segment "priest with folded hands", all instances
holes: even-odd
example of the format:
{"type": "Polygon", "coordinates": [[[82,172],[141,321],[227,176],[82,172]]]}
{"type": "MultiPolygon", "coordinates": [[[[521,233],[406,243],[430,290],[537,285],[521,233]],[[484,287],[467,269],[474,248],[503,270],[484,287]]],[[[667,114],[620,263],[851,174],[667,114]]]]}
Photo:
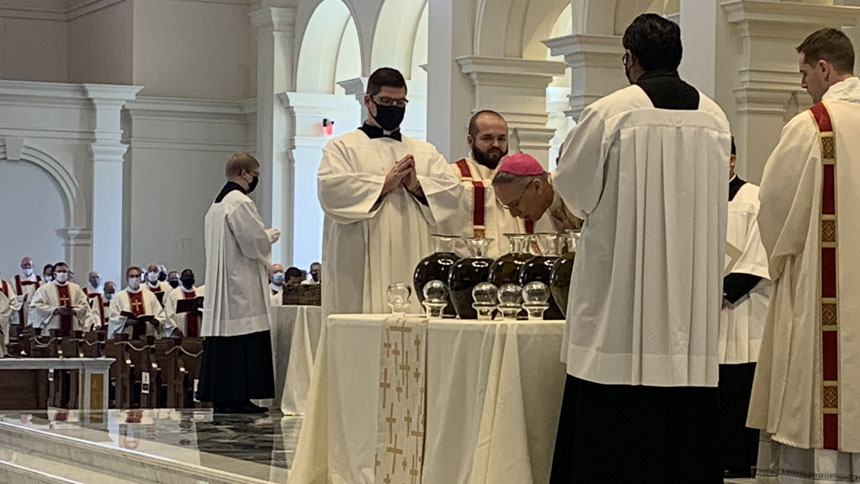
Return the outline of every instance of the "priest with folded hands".
{"type": "Polygon", "coordinates": [[[53,266],[54,281],[43,285],[36,291],[30,304],[28,320],[33,328],[41,328],[43,332],[53,329],[60,329],[64,335],[74,330],[82,330],[90,313],[90,309],[87,298],[80,286],[68,280],[69,272],[67,265],[62,261],[53,266]]]}

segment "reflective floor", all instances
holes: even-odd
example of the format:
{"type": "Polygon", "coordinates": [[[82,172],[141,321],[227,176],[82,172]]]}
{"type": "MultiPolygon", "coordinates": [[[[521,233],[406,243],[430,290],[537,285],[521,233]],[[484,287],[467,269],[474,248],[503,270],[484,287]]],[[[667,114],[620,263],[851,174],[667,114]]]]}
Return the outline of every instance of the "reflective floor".
{"type": "Polygon", "coordinates": [[[83,411],[51,410],[44,412],[0,412],[0,422],[37,429],[94,443],[131,450],[274,482],[286,482],[288,470],[291,466],[301,425],[301,417],[285,417],[279,412],[271,412],[261,416],[239,415],[213,415],[212,409],[186,410],[154,409],[150,410],[112,410],[106,413],[91,413],[83,411]]]}

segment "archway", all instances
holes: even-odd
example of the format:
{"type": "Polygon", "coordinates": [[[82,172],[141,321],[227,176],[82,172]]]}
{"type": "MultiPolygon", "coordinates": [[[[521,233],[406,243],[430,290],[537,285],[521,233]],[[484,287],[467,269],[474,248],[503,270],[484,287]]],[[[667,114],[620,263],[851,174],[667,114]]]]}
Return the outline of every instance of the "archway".
{"type": "Polygon", "coordinates": [[[343,94],[342,89],[336,81],[361,76],[361,50],[356,25],[348,7],[340,0],[325,0],[316,7],[302,38],[297,71],[296,88],[297,92],[312,92],[330,94],[343,94]]]}

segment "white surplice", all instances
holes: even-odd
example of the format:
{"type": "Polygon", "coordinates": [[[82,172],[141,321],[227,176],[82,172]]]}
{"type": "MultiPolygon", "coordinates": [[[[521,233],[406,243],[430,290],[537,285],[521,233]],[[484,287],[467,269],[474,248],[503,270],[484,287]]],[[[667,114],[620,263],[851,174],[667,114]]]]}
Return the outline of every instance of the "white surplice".
{"type": "MultiPolygon", "coordinates": [[[[194,287],[190,290],[186,290],[181,284],[180,286],[166,293],[163,302],[165,333],[170,333],[173,328],[177,328],[181,331],[183,335],[187,335],[187,325],[188,313],[177,313],[177,307],[178,301],[186,299],[186,294],[192,294],[192,298],[201,297],[205,299],[204,286],[194,287]]],[[[201,318],[198,318],[198,325],[202,322],[201,318]]]]}
{"type": "MultiPolygon", "coordinates": [[[[457,211],[462,185],[441,154],[430,143],[404,136],[400,142],[387,137],[371,139],[360,129],[334,138],[326,144],[318,173],[318,197],[325,216],[323,232],[322,268],[325,273],[322,279],[322,303],[323,321],[328,314],[343,313],[388,313],[387,288],[392,283],[399,282],[411,285],[413,272],[418,262],[434,251],[430,236],[438,224],[457,211]],[[378,202],[386,175],[398,160],[408,155],[413,154],[417,176],[428,205],[422,204],[402,186],[396,188],[378,202]]],[[[423,312],[417,298],[413,294],[411,312],[423,312]]]]}
{"type": "Polygon", "coordinates": [[[270,265],[271,246],[278,238],[276,229],[266,229],[252,199],[237,189],[224,196],[222,201],[211,205],[205,217],[205,241],[206,265],[205,286],[208,294],[204,301],[201,336],[230,337],[270,330],[269,312],[270,298],[268,284],[268,269],[270,265]]]}
{"type": "Polygon", "coordinates": [[[756,362],[767,315],[772,286],[769,279],[767,256],[760,237],[757,220],[759,209],[759,187],[750,183],[745,183],[728,204],[727,229],[727,242],[742,252],[729,272],[736,274],[748,274],[762,278],[751,291],[732,304],[724,300],[721,314],[719,340],[719,364],[743,364],[756,362]]]}
{"type": "MultiPolygon", "coordinates": [[[[465,158],[473,179],[482,183],[484,188],[484,236],[493,240],[488,253],[488,257],[496,258],[509,252],[509,243],[504,234],[509,233],[526,233],[525,221],[512,216],[509,211],[504,209],[497,199],[491,182],[497,171],[478,163],[470,156],[465,158]]],[[[440,234],[464,237],[474,237],[474,211],[475,191],[473,182],[462,178],[461,172],[455,162],[448,165],[452,171],[461,181],[463,189],[460,194],[457,210],[449,217],[438,225],[437,229],[440,234]]],[[[555,231],[547,215],[534,223],[534,232],[551,232],[555,231]]],[[[465,253],[465,247],[458,247],[458,253],[465,253]]]]}
{"type": "Polygon", "coordinates": [[[585,219],[573,269],[563,355],[569,375],[597,383],[660,386],[717,386],[718,374],[717,350],[724,256],[730,141],[729,124],[722,110],[701,92],[698,110],[657,110],[640,86],[632,85],[593,103],[584,110],[579,123],[569,135],[553,181],[573,214],[585,219]]]}
{"type": "MultiPolygon", "coordinates": [[[[54,311],[61,306],[59,299],[58,287],[59,283],[54,281],[40,287],[35,293],[29,307],[29,324],[35,328],[42,328],[44,334],[51,329],[61,329],[61,316],[54,311]]],[[[70,305],[74,310],[71,330],[83,330],[90,313],[90,309],[87,299],[80,286],[72,282],[63,284],[69,288],[70,305]]]]}
{"type": "Polygon", "coordinates": [[[133,313],[130,300],[129,293],[142,293],[143,297],[144,311],[142,315],[147,315],[154,316],[158,323],[158,328],[149,323],[146,324],[146,335],[160,337],[164,335],[164,329],[163,308],[151,291],[145,290],[142,286],[136,291],[132,291],[128,288],[118,292],[111,301],[107,338],[113,338],[118,334],[123,332],[131,336],[133,332],[132,327],[124,327],[129,318],[121,315],[122,312],[133,313]]]}
{"type": "Polygon", "coordinates": [[[18,305],[16,296],[10,284],[6,281],[0,280],[0,332],[3,332],[0,336],[0,357],[7,355],[7,346],[9,342],[10,321],[12,312],[18,310],[18,305]]]}
{"type": "MultiPolygon", "coordinates": [[[[822,401],[822,344],[819,309],[820,273],[820,211],[823,185],[822,148],[818,131],[810,111],[805,111],[793,118],[784,128],[779,142],[766,164],[760,191],[761,208],[758,219],[762,240],[769,257],[769,268],[774,287],[770,309],[763,337],[752,393],[748,425],[771,434],[774,442],[802,449],[823,448],[822,401]]],[[[822,100],[830,114],[835,135],[836,168],[835,174],[837,226],[838,366],[838,430],[840,458],[850,459],[845,453],[860,453],[860,302],[856,292],[860,284],[860,260],[856,252],[860,231],[860,139],[856,134],[860,121],[860,79],[853,77],[829,87],[822,100]]],[[[810,451],[809,462],[823,454],[810,451]]]]}

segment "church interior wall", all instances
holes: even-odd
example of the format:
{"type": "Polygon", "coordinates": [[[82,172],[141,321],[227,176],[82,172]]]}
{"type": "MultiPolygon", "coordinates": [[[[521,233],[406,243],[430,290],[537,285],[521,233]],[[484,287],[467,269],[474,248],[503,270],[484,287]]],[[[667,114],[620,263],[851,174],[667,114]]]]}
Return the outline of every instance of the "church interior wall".
{"type": "Polygon", "coordinates": [[[67,44],[69,33],[69,24],[63,21],[35,18],[23,18],[12,16],[13,12],[0,11],[0,79],[52,82],[66,82],[68,77],[68,66],[67,44]]]}
{"type": "Polygon", "coordinates": [[[134,1],[124,0],[103,8],[74,18],[68,21],[68,53],[69,57],[68,70],[68,82],[79,83],[133,84],[133,43],[134,1]]]}

